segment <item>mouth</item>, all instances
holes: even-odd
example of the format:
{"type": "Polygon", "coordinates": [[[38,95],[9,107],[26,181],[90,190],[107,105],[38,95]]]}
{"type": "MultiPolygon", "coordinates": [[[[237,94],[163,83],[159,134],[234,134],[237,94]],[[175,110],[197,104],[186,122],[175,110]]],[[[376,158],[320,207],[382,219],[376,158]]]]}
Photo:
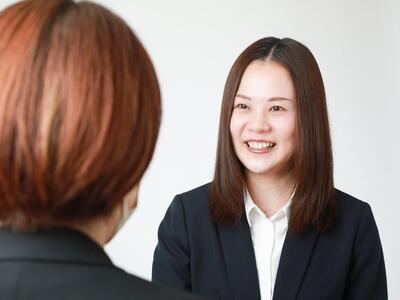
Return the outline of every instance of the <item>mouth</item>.
{"type": "Polygon", "coordinates": [[[271,149],[276,145],[274,142],[267,141],[263,141],[257,140],[259,141],[250,140],[248,141],[245,142],[245,143],[250,151],[255,152],[265,152],[271,149]]]}

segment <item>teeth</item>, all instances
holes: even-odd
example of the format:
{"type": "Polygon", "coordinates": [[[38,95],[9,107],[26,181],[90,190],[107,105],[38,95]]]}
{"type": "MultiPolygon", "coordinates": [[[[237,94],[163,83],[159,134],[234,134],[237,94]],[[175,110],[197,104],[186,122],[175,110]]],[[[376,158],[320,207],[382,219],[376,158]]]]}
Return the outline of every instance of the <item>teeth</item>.
{"type": "Polygon", "coordinates": [[[274,143],[264,142],[249,142],[247,143],[251,149],[259,150],[273,147],[275,145],[274,143]]]}

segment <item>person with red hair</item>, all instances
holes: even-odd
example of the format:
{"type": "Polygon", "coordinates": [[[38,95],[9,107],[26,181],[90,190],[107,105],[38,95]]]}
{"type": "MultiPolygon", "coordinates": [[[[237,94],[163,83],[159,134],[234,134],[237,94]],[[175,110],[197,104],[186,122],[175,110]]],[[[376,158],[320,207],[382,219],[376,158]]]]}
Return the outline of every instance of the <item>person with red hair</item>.
{"type": "Polygon", "coordinates": [[[159,130],[161,113],[160,90],[153,66],[143,46],[123,20],[105,8],[91,2],[76,2],[68,0],[28,0],[9,6],[0,13],[0,259],[0,299],[193,299],[129,274],[114,266],[102,248],[112,238],[136,206],[138,185],[152,158],[159,130]]]}

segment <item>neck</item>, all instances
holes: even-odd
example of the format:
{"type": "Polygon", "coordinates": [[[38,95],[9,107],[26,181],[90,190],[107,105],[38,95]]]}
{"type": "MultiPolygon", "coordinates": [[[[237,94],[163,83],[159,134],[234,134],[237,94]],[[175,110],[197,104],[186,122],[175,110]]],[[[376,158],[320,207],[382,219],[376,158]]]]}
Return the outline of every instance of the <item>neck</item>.
{"type": "Polygon", "coordinates": [[[106,230],[101,222],[86,222],[84,223],[79,223],[67,224],[69,227],[79,231],[83,233],[89,237],[99,245],[102,247],[108,242],[109,238],[109,234],[108,230],[106,230]]]}
{"type": "Polygon", "coordinates": [[[287,175],[281,176],[268,176],[261,174],[248,173],[246,177],[246,181],[248,190],[254,202],[264,213],[268,217],[272,216],[282,208],[288,201],[295,187],[295,181],[293,177],[289,172],[287,175]]]}
{"type": "Polygon", "coordinates": [[[109,215],[95,217],[89,220],[80,222],[70,222],[58,225],[66,226],[79,231],[83,233],[89,237],[99,245],[103,247],[108,243],[117,231],[118,223],[121,213],[121,208],[117,205],[110,213],[109,215]]]}

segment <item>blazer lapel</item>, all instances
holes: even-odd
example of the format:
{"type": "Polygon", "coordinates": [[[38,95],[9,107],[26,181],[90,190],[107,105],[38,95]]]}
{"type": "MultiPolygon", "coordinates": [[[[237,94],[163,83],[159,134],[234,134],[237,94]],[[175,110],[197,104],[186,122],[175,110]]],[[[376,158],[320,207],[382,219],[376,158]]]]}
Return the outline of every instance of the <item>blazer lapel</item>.
{"type": "Polygon", "coordinates": [[[289,230],[286,237],[282,251],[279,266],[275,283],[273,299],[276,300],[293,300],[295,299],[299,289],[314,248],[317,238],[319,234],[317,230],[314,226],[309,226],[305,231],[300,234],[295,234],[289,230]]]}
{"type": "Polygon", "coordinates": [[[250,230],[244,213],[239,223],[234,226],[220,225],[222,224],[217,225],[225,260],[226,267],[234,298],[240,300],[244,299],[259,300],[260,296],[256,263],[255,256],[252,243],[250,230]]]}

